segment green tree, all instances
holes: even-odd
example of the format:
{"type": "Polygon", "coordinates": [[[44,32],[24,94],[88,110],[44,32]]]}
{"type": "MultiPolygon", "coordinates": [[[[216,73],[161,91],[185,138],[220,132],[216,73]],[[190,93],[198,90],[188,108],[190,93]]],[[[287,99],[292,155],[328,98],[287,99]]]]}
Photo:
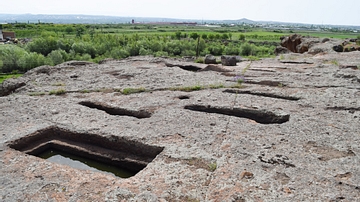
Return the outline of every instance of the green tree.
{"type": "Polygon", "coordinates": [[[253,46],[248,43],[245,43],[241,45],[240,50],[241,55],[245,56],[249,56],[254,54],[254,46],[253,46]]]}
{"type": "Polygon", "coordinates": [[[140,51],[140,47],[136,42],[132,42],[134,43],[128,44],[128,46],[126,48],[127,52],[131,55],[129,56],[138,56],[140,51]]]}
{"type": "Polygon", "coordinates": [[[201,35],[202,39],[206,40],[208,37],[209,36],[205,33],[204,33],[201,35]]]}
{"type": "Polygon", "coordinates": [[[229,36],[227,33],[223,33],[221,36],[221,39],[226,40],[230,37],[229,36]]]}
{"type": "Polygon", "coordinates": [[[2,67],[2,72],[7,73],[14,71],[21,71],[20,60],[21,62],[22,58],[28,53],[25,50],[15,45],[8,45],[4,46],[0,46],[0,61],[1,59],[3,64],[2,67]]]}
{"type": "Polygon", "coordinates": [[[180,31],[176,31],[175,34],[175,38],[179,40],[181,39],[181,32],[180,31]]]}
{"type": "Polygon", "coordinates": [[[232,44],[231,44],[227,46],[226,46],[224,50],[225,54],[228,55],[239,55],[240,51],[240,49],[232,44]]]}
{"type": "Polygon", "coordinates": [[[56,38],[51,36],[50,37],[40,38],[36,39],[33,41],[27,44],[27,45],[26,49],[30,51],[30,52],[34,52],[39,53],[45,56],[46,56],[52,51],[58,49],[57,42],[56,38]]]}
{"type": "Polygon", "coordinates": [[[41,54],[33,52],[29,53],[24,54],[24,56],[20,61],[21,70],[24,72],[25,72],[36,67],[41,66],[45,64],[45,57],[41,54]]]}
{"type": "Polygon", "coordinates": [[[95,58],[97,52],[93,44],[89,42],[75,42],[77,43],[73,43],[73,46],[72,44],[71,48],[76,54],[82,55],[84,54],[88,54],[93,58],[95,58]]]}
{"type": "Polygon", "coordinates": [[[76,37],[81,38],[82,36],[85,32],[85,28],[82,26],[78,26],[76,29],[76,37]]]}
{"type": "Polygon", "coordinates": [[[208,48],[208,52],[209,50],[210,54],[215,55],[222,55],[222,54],[224,50],[223,46],[219,44],[211,44],[208,48]]]}
{"type": "Polygon", "coordinates": [[[240,34],[239,36],[239,40],[242,41],[246,40],[245,39],[245,35],[244,34],[240,34]]]}
{"type": "Polygon", "coordinates": [[[109,57],[116,59],[120,59],[125,58],[129,56],[129,53],[124,49],[120,48],[116,48],[110,51],[112,52],[109,53],[109,57]]]}
{"type": "Polygon", "coordinates": [[[52,62],[53,65],[57,65],[63,63],[65,61],[61,52],[61,50],[55,50],[51,52],[48,56],[48,57],[52,62]]]}
{"type": "Polygon", "coordinates": [[[139,55],[152,55],[152,51],[144,48],[142,46],[139,50],[139,55]]]}
{"type": "Polygon", "coordinates": [[[197,33],[191,33],[190,35],[190,39],[191,38],[195,40],[199,37],[199,34],[197,33]]]}
{"type": "Polygon", "coordinates": [[[215,35],[213,34],[209,34],[208,37],[210,40],[214,40],[215,39],[215,35]]]}
{"type": "Polygon", "coordinates": [[[65,32],[68,34],[72,34],[70,33],[74,32],[74,28],[71,26],[67,26],[65,29],[65,32]]]}

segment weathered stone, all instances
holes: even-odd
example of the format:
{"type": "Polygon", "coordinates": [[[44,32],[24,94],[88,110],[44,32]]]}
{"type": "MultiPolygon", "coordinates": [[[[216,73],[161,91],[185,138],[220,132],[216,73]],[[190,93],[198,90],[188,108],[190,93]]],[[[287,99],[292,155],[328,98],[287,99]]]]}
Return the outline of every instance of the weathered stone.
{"type": "Polygon", "coordinates": [[[200,71],[209,71],[224,72],[231,72],[232,70],[224,68],[225,67],[215,64],[211,64],[207,66],[203,69],[199,70],[200,71]]]}
{"type": "Polygon", "coordinates": [[[325,38],[320,42],[325,43],[329,41],[331,40],[329,38],[325,38]]]}
{"type": "Polygon", "coordinates": [[[242,57],[240,56],[235,56],[236,58],[236,62],[241,62],[242,61],[242,57]]]}
{"type": "MultiPolygon", "coordinates": [[[[0,191],[1,201],[252,201],[302,201],[310,199],[316,201],[331,201],[344,196],[346,201],[358,201],[359,195],[360,151],[359,147],[360,95],[360,72],[357,67],[360,63],[360,51],[338,53],[331,50],[333,46],[342,43],[332,39],[325,43],[316,43],[308,51],[321,47],[327,53],[315,55],[293,53],[284,55],[284,60],[271,58],[238,63],[236,67],[190,63],[181,58],[132,57],[99,64],[72,66],[62,64],[49,68],[39,67],[16,79],[6,82],[27,84],[0,99],[0,191]],[[134,145],[148,145],[164,148],[151,163],[131,178],[120,178],[100,172],[82,170],[44,160],[9,147],[10,142],[20,140],[30,134],[37,134],[49,127],[57,127],[71,132],[67,136],[58,131],[34,140],[40,142],[50,137],[59,141],[71,136],[67,143],[77,142],[79,150],[91,139],[94,144],[88,150],[96,149],[97,137],[108,140],[103,145],[122,143],[125,148],[135,148],[134,145]],[[67,93],[59,96],[48,93],[61,88],[67,93]],[[239,85],[235,79],[243,75],[247,81],[239,85]],[[230,72],[218,73],[223,69],[233,70],[230,72]],[[133,94],[123,93],[128,89],[133,90],[133,94]],[[28,96],[42,92],[41,96],[28,96]],[[77,134],[82,134],[82,139],[77,139],[77,134]],[[64,86],[53,85],[61,82],[64,86]],[[190,71],[198,68],[202,71],[190,71]]],[[[136,147],[131,154],[146,154],[152,152],[146,147],[136,147]]],[[[23,142],[24,150],[29,145],[23,142]]]]}
{"type": "Polygon", "coordinates": [[[17,79],[8,79],[4,81],[4,82],[0,84],[0,96],[6,96],[12,93],[17,89],[26,85],[24,81],[17,79]]]}
{"type": "Polygon", "coordinates": [[[356,43],[358,39],[352,38],[354,39],[349,39],[350,42],[356,43]]]}
{"type": "Polygon", "coordinates": [[[210,55],[206,55],[204,61],[205,64],[217,64],[216,58],[212,55],[208,54],[210,55]]]}
{"type": "Polygon", "coordinates": [[[343,46],[341,45],[335,45],[337,46],[333,46],[333,50],[337,52],[343,52],[344,50],[343,46]]]}
{"type": "Polygon", "coordinates": [[[237,61],[235,56],[223,56],[225,55],[221,56],[221,61],[222,65],[227,66],[236,66],[237,61]]]}
{"type": "Polygon", "coordinates": [[[292,35],[291,35],[282,39],[281,44],[281,46],[286,48],[292,52],[297,53],[298,53],[298,51],[297,46],[301,44],[302,40],[302,36],[300,35],[294,34],[292,35]]]}
{"type": "Polygon", "coordinates": [[[286,54],[292,52],[290,50],[285,47],[279,46],[278,45],[275,49],[274,53],[276,54],[274,55],[286,54]]]}

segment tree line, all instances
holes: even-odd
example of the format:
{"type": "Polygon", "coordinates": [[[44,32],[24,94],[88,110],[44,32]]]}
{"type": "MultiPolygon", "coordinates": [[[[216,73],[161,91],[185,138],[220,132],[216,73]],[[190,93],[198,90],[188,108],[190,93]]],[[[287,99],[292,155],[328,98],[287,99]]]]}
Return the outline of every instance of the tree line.
{"type": "Polygon", "coordinates": [[[204,56],[209,53],[216,56],[223,55],[239,55],[246,56],[267,57],[272,56],[275,46],[267,45],[258,46],[246,42],[244,35],[240,35],[237,40],[229,33],[190,33],[178,31],[171,34],[100,34],[90,30],[85,33],[86,29],[81,27],[76,29],[66,30],[75,33],[75,37],[65,37],[60,35],[53,31],[43,31],[40,36],[25,44],[12,44],[0,45],[0,72],[7,73],[15,71],[25,72],[35,67],[43,65],[56,65],[71,60],[80,60],[98,62],[106,58],[122,59],[131,56],[145,55],[179,57],[184,56],[204,56]]]}

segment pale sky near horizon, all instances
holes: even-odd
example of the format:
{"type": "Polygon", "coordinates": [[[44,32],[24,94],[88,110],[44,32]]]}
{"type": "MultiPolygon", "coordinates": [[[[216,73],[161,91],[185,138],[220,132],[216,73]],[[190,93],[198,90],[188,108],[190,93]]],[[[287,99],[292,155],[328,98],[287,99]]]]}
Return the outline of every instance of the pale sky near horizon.
{"type": "Polygon", "coordinates": [[[303,0],[299,1],[279,0],[177,0],[104,0],[100,1],[82,0],[12,0],[0,8],[0,14],[23,14],[27,13],[36,14],[74,14],[97,15],[103,15],[127,17],[149,17],[172,18],[207,20],[234,20],[244,18],[257,21],[275,21],[314,24],[351,25],[360,26],[360,0],[303,0]]]}

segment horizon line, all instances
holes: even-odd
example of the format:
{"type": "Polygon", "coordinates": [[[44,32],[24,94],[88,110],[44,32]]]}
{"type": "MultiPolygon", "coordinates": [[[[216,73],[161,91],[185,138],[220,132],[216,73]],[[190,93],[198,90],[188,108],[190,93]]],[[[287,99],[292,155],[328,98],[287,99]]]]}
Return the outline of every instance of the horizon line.
{"type": "Polygon", "coordinates": [[[252,20],[248,18],[245,17],[237,19],[224,19],[220,20],[210,19],[189,19],[183,18],[163,17],[146,17],[126,16],[105,15],[101,14],[57,14],[31,13],[23,13],[19,14],[9,13],[0,13],[0,15],[38,15],[49,16],[53,15],[58,16],[95,16],[107,17],[128,18],[143,18],[141,19],[148,18],[160,18],[164,19],[185,20],[189,20],[204,21],[208,20],[209,21],[236,21],[247,20],[252,22],[253,23],[281,23],[292,24],[313,25],[327,25],[336,26],[355,27],[359,27],[360,29],[360,25],[356,25],[336,24],[311,23],[297,22],[289,22],[270,20],[252,20]]]}

